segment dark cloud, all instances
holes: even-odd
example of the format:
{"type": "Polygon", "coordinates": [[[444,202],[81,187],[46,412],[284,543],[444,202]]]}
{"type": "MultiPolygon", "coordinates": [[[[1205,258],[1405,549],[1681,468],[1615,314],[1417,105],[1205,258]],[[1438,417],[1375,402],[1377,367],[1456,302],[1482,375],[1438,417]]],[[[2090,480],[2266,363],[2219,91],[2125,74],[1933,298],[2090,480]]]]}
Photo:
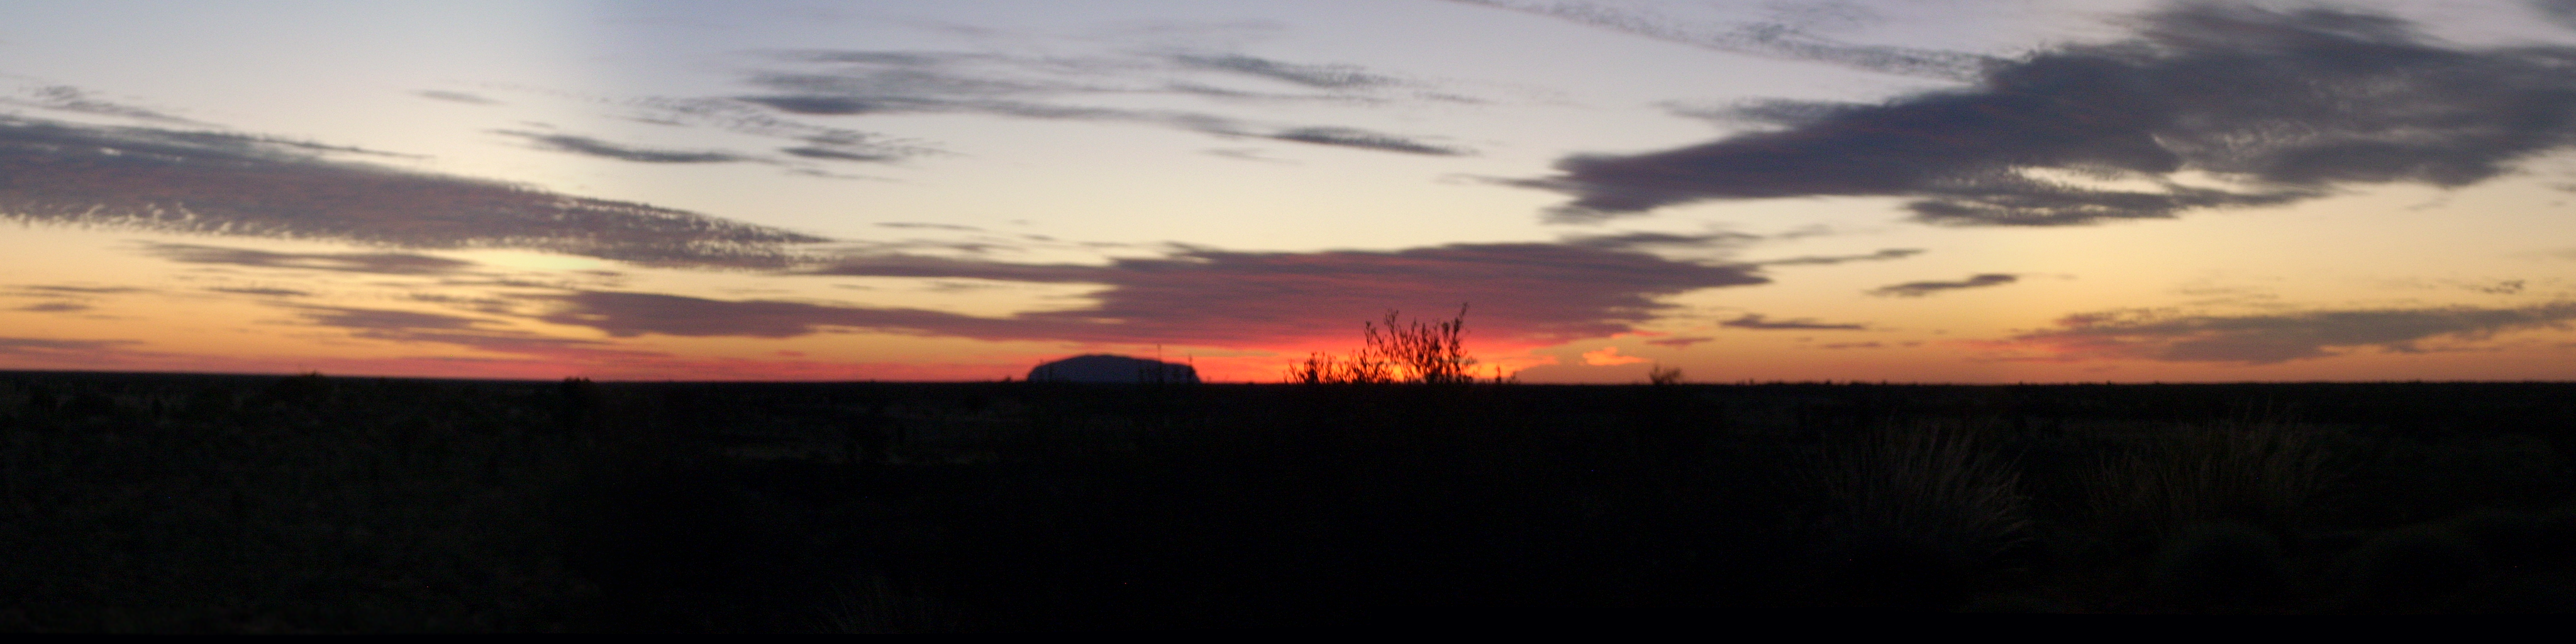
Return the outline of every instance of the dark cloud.
{"type": "Polygon", "coordinates": [[[1860,324],[1846,324],[1824,323],[1807,318],[1802,318],[1791,320],[1769,320],[1763,315],[1747,313],[1739,318],[1719,323],[1720,327],[1759,330],[1865,330],[1867,326],[1860,324]]]}
{"type": "Polygon", "coordinates": [[[514,247],[664,265],[778,266],[791,256],[790,245],[822,242],[826,239],[649,205],[573,197],[516,185],[406,172],[323,157],[346,149],[234,135],[145,128],[104,128],[0,117],[0,217],[28,223],[61,223],[174,232],[319,239],[424,249],[514,247]]]}
{"type": "Polygon", "coordinates": [[[1943,291],[1997,286],[2016,282],[2020,278],[2012,274],[1978,274],[1961,281],[1921,281],[1885,286],[1869,291],[1871,295],[1901,297],[1922,297],[1943,291]]]}
{"type": "Polygon", "coordinates": [[[181,263],[218,264],[268,268],[289,268],[397,275],[432,275],[456,273],[475,266],[472,262],[422,255],[402,253],[281,253],[249,249],[187,244],[146,243],[143,250],[148,254],[181,263]]]}
{"type": "Polygon", "coordinates": [[[1644,344],[1679,348],[1683,348],[1695,344],[1714,340],[1714,338],[1707,337],[1687,336],[1651,340],[1647,340],[1644,344]]]}
{"type": "Polygon", "coordinates": [[[2325,195],[2340,185],[2411,182],[2447,187],[2473,184],[2506,173],[2514,162],[2568,144],[2576,130],[2576,48],[2535,46],[2472,50],[2437,44],[2396,18],[2326,9],[2280,12],[2214,3],[2191,3],[2138,19],[2136,38],[2110,45],[2061,47],[1986,69],[1973,89],[1912,96],[1880,105],[1804,111],[1781,120],[1805,120],[1785,129],[1747,133],[1680,149],[1629,156],[1575,156],[1559,161],[1559,176],[1520,182],[1576,195],[1553,215],[1558,221],[1590,221],[1700,200],[1820,196],[1917,197],[1909,206],[1917,220],[1947,224],[2066,225],[2117,219],[2169,217],[2191,209],[2277,205],[2325,195]],[[2176,179],[2186,171],[2225,182],[2225,188],[2185,185],[2176,179]],[[2155,188],[2099,188],[2092,179],[2118,179],[2155,188]]]}
{"type": "Polygon", "coordinates": [[[2182,362],[2229,362],[2265,364],[2338,355],[2340,350],[2368,347],[2401,352],[2421,351],[2414,343],[2439,337],[2478,341],[2499,332],[2537,328],[2564,328],[2576,315],[2576,303],[2561,302],[2517,308],[2481,308],[2465,307],[2367,310],[2329,310],[2266,315],[2222,316],[2179,315],[2164,311],[2132,310],[2071,315],[2056,322],[2060,328],[2017,335],[2008,346],[2034,347],[2049,351],[2051,359],[2119,358],[2182,362]]]}
{"type": "Polygon", "coordinates": [[[1463,244],[1382,252],[1248,253],[1197,249],[1158,258],[1117,260],[1108,265],[1016,264],[901,255],[858,257],[815,274],[881,277],[916,277],[1104,285],[1087,308],[989,318],[913,309],[883,309],[771,300],[728,301],[645,293],[591,291],[548,297],[562,307],[545,320],[592,327],[620,336],[649,333],[695,336],[793,337],[835,327],[993,339],[1034,339],[1248,346],[1307,341],[1347,342],[1355,325],[1393,308],[1431,316],[1471,303],[1471,328],[1483,338],[1528,342],[1604,336],[1624,332],[1668,307],[1656,298],[1707,288],[1766,283],[1751,267],[1683,262],[1631,251],[1535,243],[1531,244],[1463,244]]]}
{"type": "Polygon", "coordinates": [[[1887,346],[1880,342],[1874,342],[1844,343],[1833,343],[1820,345],[1816,348],[1827,349],[1868,349],[1883,348],[1887,346]]]}
{"type": "Polygon", "coordinates": [[[718,151],[696,151],[662,150],[634,147],[611,143],[588,137],[509,130],[497,130],[493,133],[523,138],[542,149],[641,163],[723,163],[755,160],[750,157],[718,151]]]}
{"type": "Polygon", "coordinates": [[[1813,8],[1785,7],[1782,13],[1807,15],[1775,15],[1774,20],[1718,26],[1688,24],[1641,11],[1592,3],[1551,0],[1451,0],[1462,3],[1506,9],[1557,18],[1651,38],[1752,55],[1828,63],[1879,72],[1966,80],[1999,60],[1971,53],[1887,46],[1858,45],[1840,42],[1812,33],[1810,27],[1817,22],[1813,8]]]}
{"type": "Polygon", "coordinates": [[[462,92],[439,90],[427,90],[414,93],[418,96],[435,100],[480,105],[496,105],[501,103],[489,98],[474,94],[462,92]]]}
{"type": "Polygon", "coordinates": [[[88,310],[92,308],[90,305],[73,302],[48,302],[19,307],[13,310],[31,312],[75,312],[88,310]]]}
{"type": "Polygon", "coordinates": [[[271,297],[300,297],[311,296],[309,292],[291,289],[269,288],[250,288],[214,287],[206,290],[218,292],[271,297]]]}
{"type": "Polygon", "coordinates": [[[1439,146],[1400,137],[1350,128],[1332,127],[1310,127],[1290,130],[1270,135],[1266,138],[1285,141],[1437,156],[1455,156],[1472,154],[1472,150],[1439,146]]]}

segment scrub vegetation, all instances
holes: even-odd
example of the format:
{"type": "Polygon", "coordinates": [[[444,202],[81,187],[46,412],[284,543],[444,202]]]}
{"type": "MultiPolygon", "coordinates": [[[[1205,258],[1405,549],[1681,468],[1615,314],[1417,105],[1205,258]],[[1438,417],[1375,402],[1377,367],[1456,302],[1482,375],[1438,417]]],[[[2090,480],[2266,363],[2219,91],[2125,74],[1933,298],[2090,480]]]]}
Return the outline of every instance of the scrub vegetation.
{"type": "Polygon", "coordinates": [[[2576,516],[2566,455],[2576,437],[2576,384],[1958,385],[1787,384],[1591,386],[599,383],[5,372],[0,388],[0,629],[16,631],[223,632],[545,631],[854,632],[1156,628],[1678,619],[1727,610],[2316,613],[2555,611],[2576,610],[2576,516]]]}

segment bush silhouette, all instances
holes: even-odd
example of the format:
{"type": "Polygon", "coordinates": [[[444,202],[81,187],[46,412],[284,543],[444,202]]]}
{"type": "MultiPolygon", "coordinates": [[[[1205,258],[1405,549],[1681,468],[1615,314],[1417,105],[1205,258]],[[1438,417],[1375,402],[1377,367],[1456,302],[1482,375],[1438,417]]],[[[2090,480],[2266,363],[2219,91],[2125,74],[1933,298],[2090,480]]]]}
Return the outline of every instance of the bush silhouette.
{"type": "Polygon", "coordinates": [[[1842,569],[1826,582],[1836,601],[1896,609],[1945,609],[1962,600],[1963,585],[1971,573],[2031,539],[2027,499],[2019,490],[2019,474],[2012,464],[1988,451],[1972,433],[1928,424],[1908,429],[1892,429],[1829,441],[1810,468],[1795,481],[1823,510],[1817,536],[1826,556],[1842,569]]]}
{"type": "Polygon", "coordinates": [[[2338,477],[2315,431],[2273,424],[2226,423],[2183,427],[2108,458],[2086,487],[2096,519],[2115,532],[2146,532],[2162,538],[2183,527],[2205,522],[2232,521],[2285,535],[2295,525],[2309,502],[2338,477]]]}
{"type": "Polygon", "coordinates": [[[1478,362],[1463,349],[1465,304],[1455,316],[1446,322],[1400,321],[1400,311],[1388,310],[1383,320],[1384,326],[1364,321],[1364,347],[1344,358],[1318,352],[1287,368],[1289,382],[1308,384],[1372,384],[1389,383],[1444,384],[1473,382],[1470,369],[1478,362]]]}

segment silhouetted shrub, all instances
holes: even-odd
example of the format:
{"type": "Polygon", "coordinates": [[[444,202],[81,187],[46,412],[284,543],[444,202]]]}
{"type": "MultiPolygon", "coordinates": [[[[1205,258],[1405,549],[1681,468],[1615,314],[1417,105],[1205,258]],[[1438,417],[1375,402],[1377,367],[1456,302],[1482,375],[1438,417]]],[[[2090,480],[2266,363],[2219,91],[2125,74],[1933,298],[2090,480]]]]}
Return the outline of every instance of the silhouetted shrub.
{"type": "Polygon", "coordinates": [[[1823,506],[1817,527],[1827,556],[1843,569],[1833,591],[1864,605],[1941,610],[1964,600],[1960,586],[1970,573],[2031,538],[2026,498],[2018,488],[2019,474],[2010,462],[1988,451],[1973,432],[1924,423],[1911,429],[1890,429],[1829,441],[1798,483],[1823,506]]]}
{"type": "Polygon", "coordinates": [[[2161,537],[2183,527],[2206,522],[2233,521],[2283,534],[2291,529],[2308,503],[2339,475],[2315,431],[2275,424],[2229,424],[2183,426],[2108,458],[2085,485],[2095,519],[2113,532],[2144,531],[2161,537]]]}
{"type": "Polygon", "coordinates": [[[1457,316],[1447,322],[1427,323],[1420,321],[1400,322],[1399,311],[1389,310],[1384,317],[1384,327],[1364,321],[1364,347],[1344,358],[1318,352],[1287,368],[1287,381],[1304,384],[1370,384],[1400,382],[1428,384],[1468,383],[1474,380],[1470,370],[1478,362],[1463,349],[1464,315],[1467,309],[1463,304],[1457,316]]]}
{"type": "Polygon", "coordinates": [[[956,608],[914,592],[899,591],[882,575],[872,575],[853,587],[836,589],[830,602],[825,609],[825,631],[833,633],[861,634],[946,633],[968,631],[971,625],[965,614],[956,608]]]}

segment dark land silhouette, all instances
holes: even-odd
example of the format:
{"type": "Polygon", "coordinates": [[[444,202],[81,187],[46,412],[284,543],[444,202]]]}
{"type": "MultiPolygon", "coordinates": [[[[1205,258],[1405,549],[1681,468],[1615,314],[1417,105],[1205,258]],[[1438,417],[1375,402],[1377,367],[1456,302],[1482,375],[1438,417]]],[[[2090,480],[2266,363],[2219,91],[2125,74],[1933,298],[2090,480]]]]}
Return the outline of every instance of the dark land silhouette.
{"type": "Polygon", "coordinates": [[[1637,624],[1747,610],[2265,613],[2558,612],[2576,609],[2576,515],[2568,457],[2576,439],[2576,383],[2497,383],[1929,386],[1854,384],[1646,385],[1093,385],[1066,383],[618,383],[8,372],[0,383],[0,629],[20,631],[283,632],[487,631],[843,632],[1281,627],[1637,624]]]}
{"type": "Polygon", "coordinates": [[[1200,382],[1193,366],[1118,355],[1088,354],[1048,362],[1034,367],[1025,378],[1031,382],[1093,383],[1098,384],[1192,384],[1200,382]]]}

